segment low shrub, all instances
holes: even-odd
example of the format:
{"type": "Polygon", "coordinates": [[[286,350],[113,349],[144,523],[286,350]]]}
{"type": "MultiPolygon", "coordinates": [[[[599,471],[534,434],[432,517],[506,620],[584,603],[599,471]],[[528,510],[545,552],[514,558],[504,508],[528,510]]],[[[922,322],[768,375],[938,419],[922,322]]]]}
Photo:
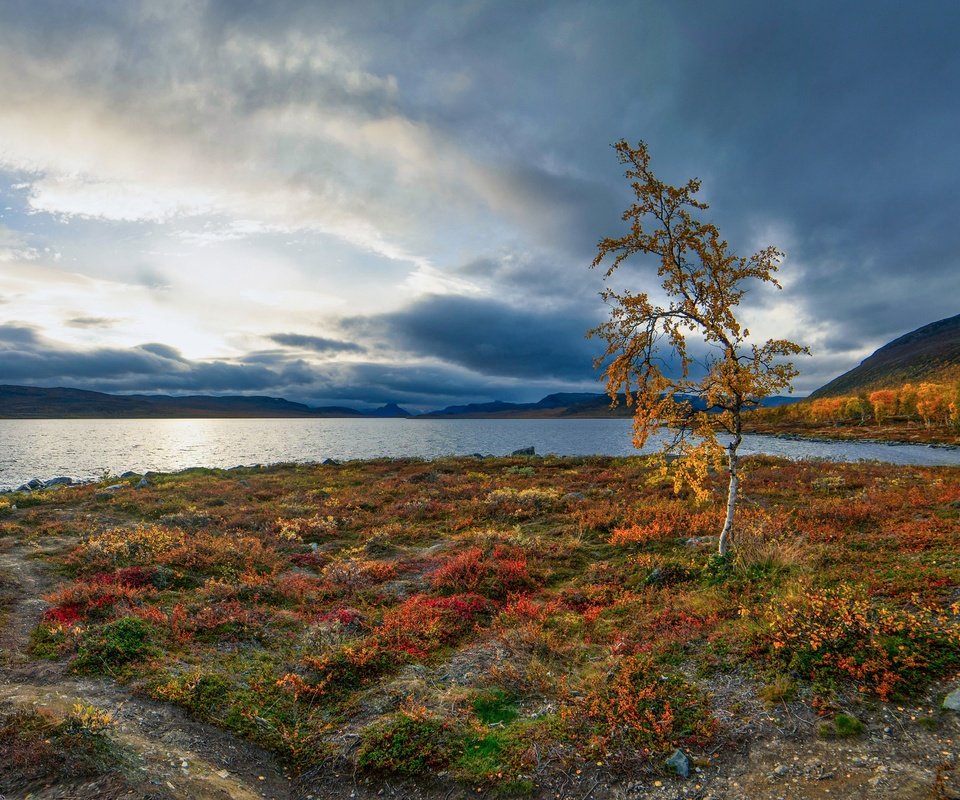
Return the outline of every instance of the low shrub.
{"type": "MultiPolygon", "coordinates": [[[[907,695],[921,689],[935,678],[960,665],[960,627],[946,610],[925,606],[918,601],[914,609],[891,609],[870,600],[861,590],[844,586],[834,589],[811,591],[779,602],[767,613],[760,639],[768,657],[780,665],[814,681],[840,680],[854,683],[860,692],[875,694],[884,701],[897,694],[907,695]]],[[[954,616],[960,611],[959,603],[951,611],[954,616]]]]}
{"type": "Polygon", "coordinates": [[[456,754],[451,751],[452,739],[449,726],[435,718],[401,712],[385,722],[366,728],[362,733],[357,758],[357,765],[360,769],[393,773],[405,776],[413,776],[445,768],[456,754]]]}
{"type": "Polygon", "coordinates": [[[155,643],[159,634],[153,625],[138,617],[124,617],[106,624],[89,629],[81,639],[73,666],[77,671],[106,672],[111,673],[131,662],[145,659],[158,654],[159,650],[155,643]]]}

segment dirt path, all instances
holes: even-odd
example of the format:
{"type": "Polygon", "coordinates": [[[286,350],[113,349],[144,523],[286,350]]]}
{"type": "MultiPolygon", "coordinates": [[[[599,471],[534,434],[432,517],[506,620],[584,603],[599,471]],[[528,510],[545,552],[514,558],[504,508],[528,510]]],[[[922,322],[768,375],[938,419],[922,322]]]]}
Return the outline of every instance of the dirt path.
{"type": "MultiPolygon", "coordinates": [[[[136,697],[110,680],[78,678],[67,673],[65,664],[31,659],[28,653],[30,638],[46,607],[40,596],[55,587],[57,580],[46,565],[48,557],[75,543],[72,539],[49,537],[39,541],[0,541],[0,573],[9,579],[8,602],[0,634],[0,707],[42,707],[58,713],[68,712],[77,701],[109,712],[117,722],[110,735],[133,754],[138,765],[134,783],[142,788],[141,797],[195,798],[199,800],[261,800],[285,800],[291,795],[290,781],[272,755],[217,728],[193,720],[175,707],[136,697]]],[[[73,781],[35,790],[31,798],[68,798],[104,800],[103,782],[78,783],[73,781]]],[[[25,796],[8,793],[7,797],[25,796]]]]}

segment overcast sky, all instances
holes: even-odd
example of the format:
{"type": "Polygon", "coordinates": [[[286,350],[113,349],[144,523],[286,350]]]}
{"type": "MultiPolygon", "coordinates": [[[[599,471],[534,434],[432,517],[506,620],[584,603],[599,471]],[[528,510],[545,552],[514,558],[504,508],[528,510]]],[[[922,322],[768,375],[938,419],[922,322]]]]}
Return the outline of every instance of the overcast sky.
{"type": "MultiPolygon", "coordinates": [[[[960,4],[953,2],[586,1],[334,2],[327,0],[0,0],[0,383],[70,386],[114,392],[266,393],[315,404],[370,406],[393,400],[419,410],[470,401],[535,400],[552,391],[602,391],[591,362],[599,346],[583,334],[605,317],[599,274],[588,269],[600,237],[619,234],[630,193],[610,144],[621,138],[648,141],[658,176],[674,184],[699,175],[711,218],[740,255],[773,243],[786,252],[781,292],[751,291],[741,311],[756,337],[788,337],[811,347],[795,389],[810,392],[907,330],[960,312],[960,47],[960,4]]],[[[626,276],[635,290],[655,289],[655,275],[640,265],[626,276]]]]}

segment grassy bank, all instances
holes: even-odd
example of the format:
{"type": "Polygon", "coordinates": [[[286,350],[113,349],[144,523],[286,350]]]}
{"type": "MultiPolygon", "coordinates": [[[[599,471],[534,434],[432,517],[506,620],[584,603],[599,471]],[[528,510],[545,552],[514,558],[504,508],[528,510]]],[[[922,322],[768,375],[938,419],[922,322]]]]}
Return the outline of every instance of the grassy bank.
{"type": "Polygon", "coordinates": [[[610,780],[668,775],[665,759],[678,747],[702,770],[751,734],[758,708],[791,702],[818,713],[826,736],[856,733],[857,718],[912,697],[960,670],[960,470],[751,459],[733,558],[713,557],[720,504],[698,506],[655,479],[642,459],[510,458],[350,462],[342,465],[194,471],[153,477],[147,488],[88,486],[0,498],[0,537],[77,537],[56,563],[64,583],[45,598],[49,607],[32,637],[35,658],[68,661],[76,674],[106,675],[274,750],[303,774],[348,773],[375,780],[391,775],[517,794],[536,792],[573,775],[601,775],[610,780]]]}

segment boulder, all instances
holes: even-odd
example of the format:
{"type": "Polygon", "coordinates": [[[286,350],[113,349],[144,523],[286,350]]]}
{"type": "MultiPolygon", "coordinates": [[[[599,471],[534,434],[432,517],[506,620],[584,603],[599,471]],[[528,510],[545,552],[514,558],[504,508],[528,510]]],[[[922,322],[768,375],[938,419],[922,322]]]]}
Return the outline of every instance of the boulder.
{"type": "Polygon", "coordinates": [[[528,447],[522,448],[515,450],[510,454],[513,456],[532,456],[536,455],[535,451],[535,447],[530,446],[528,447]]]}
{"type": "Polygon", "coordinates": [[[957,688],[948,694],[943,701],[942,706],[944,709],[953,711],[960,712],[960,688],[957,688]]]}
{"type": "Polygon", "coordinates": [[[68,486],[73,484],[74,482],[72,478],[65,476],[59,476],[50,479],[44,482],[44,488],[48,488],[56,486],[68,486]]]}
{"type": "Polygon", "coordinates": [[[685,778],[689,777],[690,771],[690,761],[686,754],[681,749],[676,749],[669,758],[665,762],[666,766],[679,776],[685,778]]]}
{"type": "Polygon", "coordinates": [[[340,464],[340,462],[336,460],[331,458],[327,458],[322,461],[321,464],[327,466],[336,466],[340,464]]]}
{"type": "Polygon", "coordinates": [[[32,490],[37,490],[43,488],[45,484],[42,480],[38,478],[34,478],[27,482],[27,486],[32,490]]]}
{"type": "Polygon", "coordinates": [[[137,483],[135,488],[140,489],[147,488],[152,485],[145,475],[137,483]]]}
{"type": "Polygon", "coordinates": [[[122,479],[128,479],[136,477],[140,477],[140,474],[134,471],[127,470],[119,476],[122,479]]]}

